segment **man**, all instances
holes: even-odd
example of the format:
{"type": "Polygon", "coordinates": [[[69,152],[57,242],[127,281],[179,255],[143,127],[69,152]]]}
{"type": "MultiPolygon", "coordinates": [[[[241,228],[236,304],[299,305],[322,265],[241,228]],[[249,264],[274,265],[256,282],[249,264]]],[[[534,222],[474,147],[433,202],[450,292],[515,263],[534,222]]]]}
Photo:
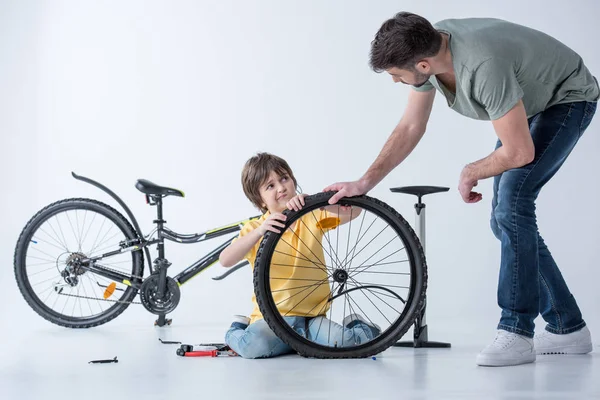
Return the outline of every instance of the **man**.
{"type": "Polygon", "coordinates": [[[410,154],[424,134],[436,91],[442,93],[450,108],[465,116],[480,120],[490,120],[499,139],[496,148],[488,157],[467,165],[461,172],[458,189],[465,203],[475,203],[482,199],[481,194],[473,191],[479,180],[494,177],[491,224],[494,235],[501,241],[501,260],[497,302],[502,310],[495,340],[478,355],[476,364],[488,366],[516,365],[535,361],[536,354],[564,353],[583,354],[593,350],[590,335],[579,309],[537,228],[535,209],[535,201],[542,187],[558,171],[591,121],[600,93],[598,83],[585,66],[580,56],[557,40],[539,31],[497,19],[462,19],[444,20],[432,26],[425,18],[402,11],[383,24],[372,42],[370,62],[373,71],[389,73],[394,81],[412,86],[404,114],[375,161],[360,180],[333,184],[324,190],[339,191],[329,202],[334,205],[341,197],[367,193],[410,154]],[[547,323],[545,332],[534,337],[534,320],[540,312],[547,323]]]}

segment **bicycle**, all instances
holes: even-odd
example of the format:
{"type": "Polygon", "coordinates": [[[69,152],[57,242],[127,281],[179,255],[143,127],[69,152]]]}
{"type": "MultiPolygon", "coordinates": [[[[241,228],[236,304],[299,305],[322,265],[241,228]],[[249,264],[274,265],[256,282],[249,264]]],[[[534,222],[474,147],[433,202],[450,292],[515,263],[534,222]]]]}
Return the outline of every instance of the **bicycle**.
{"type": "MultiPolygon", "coordinates": [[[[367,196],[343,198],[334,206],[327,204],[333,191],[306,197],[304,208],[297,211],[287,210],[285,226],[280,233],[267,232],[260,243],[253,271],[255,297],[264,320],[278,337],[303,356],[321,358],[344,358],[367,357],[387,349],[406,333],[423,308],[427,283],[427,269],[424,252],[418,237],[403,217],[387,204],[367,196]],[[319,240],[319,251],[308,254],[305,241],[309,234],[319,240]],[[350,210],[350,216],[341,221],[339,208],[350,210]],[[366,249],[372,244],[378,245],[385,243],[375,252],[366,249]],[[353,226],[359,225],[358,233],[352,231],[353,226]],[[359,281],[366,275],[368,282],[359,281]]],[[[245,223],[261,218],[256,216],[198,234],[179,234],[168,229],[163,218],[163,199],[168,196],[185,197],[182,191],[139,179],[134,186],[145,195],[147,204],[157,207],[156,228],[144,236],[133,213],[117,195],[100,183],[73,173],[74,178],[93,185],[110,195],[124,210],[128,218],[109,205],[92,199],[73,198],[54,202],[36,213],[21,232],[15,251],[15,277],[25,300],[39,315],[53,323],[70,328],[87,328],[103,324],[117,317],[133,302],[139,291],[141,304],[150,312],[159,316],[154,324],[161,326],[172,323],[165,316],[176,308],[180,299],[180,286],[218,261],[220,253],[234,240],[235,235],[172,278],[167,273],[171,263],[165,258],[164,240],[185,244],[197,243],[239,231],[245,223]],[[158,257],[151,262],[149,246],[157,245],[158,257]],[[91,226],[98,217],[103,224],[92,231],[91,226]],[[144,255],[150,273],[144,278],[144,255]],[[35,289],[45,282],[47,287],[39,294],[35,289]],[[30,275],[27,269],[41,268],[30,275]],[[106,309],[101,307],[108,302],[114,303],[106,309]],[[65,236],[63,227],[72,229],[65,236]],[[91,219],[90,228],[84,223],[91,219]]],[[[218,280],[249,263],[242,260],[218,280]]]]}
{"type": "MultiPolygon", "coordinates": [[[[131,304],[139,290],[141,304],[150,312],[159,316],[154,325],[163,326],[172,322],[165,317],[176,308],[180,299],[180,287],[191,279],[216,263],[222,250],[230,244],[234,237],[229,239],[173,277],[167,276],[167,269],[171,264],[165,257],[164,240],[185,244],[198,243],[236,232],[248,221],[260,217],[256,216],[221,227],[195,234],[179,234],[168,229],[163,218],[163,198],[170,196],[185,197],[184,191],[161,186],[142,178],[136,182],[136,188],[146,195],[146,203],[157,208],[156,228],[147,235],[143,235],[136,218],[119,196],[102,184],[71,172],[74,178],[97,187],[109,195],[123,208],[129,219],[107,204],[92,199],[74,198],[57,201],[43,208],[32,217],[21,232],[15,251],[14,260],[15,275],[20,291],[31,308],[48,321],[68,328],[88,328],[104,324],[117,317],[131,304]],[[153,262],[148,248],[157,244],[158,256],[153,262]],[[50,281],[50,285],[41,292],[37,294],[33,287],[50,281]],[[70,299],[74,299],[71,317],[64,314],[70,299]],[[41,267],[45,269],[27,276],[27,267],[41,267]],[[102,219],[102,225],[96,230],[91,229],[97,218],[102,219]],[[150,274],[144,279],[144,254],[150,274]],[[39,282],[31,282],[30,277],[41,275],[44,279],[39,282]],[[108,308],[103,310],[102,304],[114,303],[108,308]],[[46,304],[54,293],[52,306],[46,304]],[[60,251],[57,256],[49,253],[56,249],[60,251]],[[27,266],[27,260],[36,260],[33,264],[27,266]],[[89,315],[84,315],[84,308],[89,309],[89,315]],[[118,264],[132,264],[124,268],[118,264]],[[87,304],[76,303],[87,299],[87,304]],[[64,232],[69,226],[73,232],[64,232]],[[126,259],[129,252],[132,260],[126,259]],[[48,278],[53,272],[58,274],[48,278]],[[91,219],[88,227],[85,223],[91,219]],[[64,302],[58,301],[64,296],[64,302]]],[[[243,261],[222,275],[213,279],[220,280],[249,263],[243,261]]]]}

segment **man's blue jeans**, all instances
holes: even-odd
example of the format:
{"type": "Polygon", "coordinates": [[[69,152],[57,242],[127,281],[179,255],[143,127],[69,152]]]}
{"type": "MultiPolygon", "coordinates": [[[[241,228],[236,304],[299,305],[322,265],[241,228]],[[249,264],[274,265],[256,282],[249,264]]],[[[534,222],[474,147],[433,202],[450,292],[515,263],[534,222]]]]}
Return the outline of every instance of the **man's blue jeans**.
{"type": "MultiPolygon", "coordinates": [[[[538,231],[535,210],[535,202],[542,188],[555,174],[563,164],[590,123],[596,110],[596,102],[577,102],[557,105],[531,117],[528,121],[535,148],[535,159],[530,163],[520,168],[508,170],[494,178],[494,194],[492,204],[491,227],[494,234],[501,242],[501,260],[498,291],[498,303],[502,310],[498,328],[530,337],[534,335],[534,320],[540,312],[547,323],[546,330],[558,334],[565,334],[579,330],[585,326],[580,310],[549,250],[538,231]]],[[[497,148],[502,145],[499,140],[497,148]]]]}

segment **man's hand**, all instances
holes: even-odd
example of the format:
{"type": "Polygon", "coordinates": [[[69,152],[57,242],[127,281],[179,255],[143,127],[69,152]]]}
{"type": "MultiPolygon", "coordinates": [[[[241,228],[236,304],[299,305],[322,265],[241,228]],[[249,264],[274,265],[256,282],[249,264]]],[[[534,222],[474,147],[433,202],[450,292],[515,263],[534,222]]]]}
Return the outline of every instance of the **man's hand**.
{"type": "Polygon", "coordinates": [[[299,211],[305,204],[304,200],[307,195],[305,194],[300,194],[298,195],[293,197],[286,205],[286,207],[290,210],[299,211]]]}
{"type": "Polygon", "coordinates": [[[335,204],[340,198],[345,197],[350,197],[365,194],[369,191],[370,187],[369,189],[365,182],[360,181],[348,182],[341,182],[333,184],[323,189],[324,192],[329,191],[338,191],[335,195],[330,198],[329,204],[335,204]]]}
{"type": "Polygon", "coordinates": [[[477,186],[478,182],[472,175],[470,166],[466,166],[462,171],[460,177],[458,189],[463,199],[466,203],[474,203],[479,202],[482,198],[482,194],[471,190],[476,186],[477,186]]]}

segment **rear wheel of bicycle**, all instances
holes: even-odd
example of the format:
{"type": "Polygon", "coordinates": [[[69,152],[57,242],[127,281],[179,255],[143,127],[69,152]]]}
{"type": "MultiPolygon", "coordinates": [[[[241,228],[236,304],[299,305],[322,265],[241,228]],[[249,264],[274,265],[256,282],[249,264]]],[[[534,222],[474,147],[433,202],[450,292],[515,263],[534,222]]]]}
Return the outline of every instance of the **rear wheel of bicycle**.
{"type": "MultiPolygon", "coordinates": [[[[81,268],[80,260],[101,255],[120,249],[120,242],[137,238],[134,228],[118,211],[103,203],[88,199],[68,199],[53,203],[38,212],[27,224],[19,237],[14,256],[14,267],[15,277],[22,295],[35,312],[52,323],[71,328],[86,328],[101,325],[115,318],[126,309],[137,293],[137,289],[120,282],[116,282],[81,268]]],[[[97,266],[113,270],[128,276],[130,282],[143,275],[143,256],[141,251],[119,253],[95,262],[97,266]]]]}
{"type": "Polygon", "coordinates": [[[298,211],[285,210],[285,227],[281,233],[268,232],[264,237],[259,248],[254,270],[254,287],[259,308],[266,322],[278,337],[303,356],[318,358],[356,358],[372,356],[385,350],[401,338],[414,322],[424,302],[427,280],[427,270],[423,249],[413,229],[394,209],[379,200],[366,196],[343,198],[335,205],[329,205],[328,201],[334,193],[328,192],[306,197],[304,208],[298,211]]]}

